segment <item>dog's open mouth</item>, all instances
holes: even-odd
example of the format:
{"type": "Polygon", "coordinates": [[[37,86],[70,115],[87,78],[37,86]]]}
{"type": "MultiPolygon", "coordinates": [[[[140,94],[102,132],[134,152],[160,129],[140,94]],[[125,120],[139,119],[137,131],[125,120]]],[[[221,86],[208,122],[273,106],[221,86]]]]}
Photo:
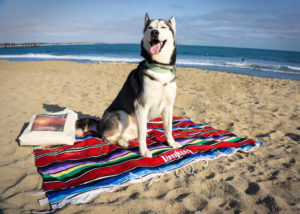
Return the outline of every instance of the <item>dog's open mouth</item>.
{"type": "Polygon", "coordinates": [[[154,39],[150,41],[150,53],[153,55],[159,54],[159,53],[164,46],[166,42],[166,40],[162,41],[156,40],[158,39],[154,39]]]}

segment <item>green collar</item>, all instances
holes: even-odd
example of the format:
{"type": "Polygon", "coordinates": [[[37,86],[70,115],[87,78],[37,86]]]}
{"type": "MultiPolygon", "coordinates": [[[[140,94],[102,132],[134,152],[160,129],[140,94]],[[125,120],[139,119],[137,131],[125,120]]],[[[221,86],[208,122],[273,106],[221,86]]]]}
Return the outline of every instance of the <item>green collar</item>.
{"type": "Polygon", "coordinates": [[[167,68],[163,67],[153,64],[149,64],[146,62],[147,67],[151,70],[158,73],[166,73],[170,72],[174,74],[176,76],[177,71],[175,66],[170,69],[171,68],[167,68]]]}

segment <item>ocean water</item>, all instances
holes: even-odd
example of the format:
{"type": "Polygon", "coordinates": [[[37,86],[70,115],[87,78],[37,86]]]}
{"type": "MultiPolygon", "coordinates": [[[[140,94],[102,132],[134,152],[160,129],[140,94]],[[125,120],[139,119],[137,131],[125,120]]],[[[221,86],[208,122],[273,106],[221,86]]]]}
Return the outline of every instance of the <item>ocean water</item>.
{"type": "MultiPolygon", "coordinates": [[[[177,66],[188,67],[235,73],[268,78],[275,78],[300,80],[300,52],[256,49],[220,47],[196,46],[178,45],[177,66]]],[[[59,45],[32,47],[0,48],[0,60],[28,61],[51,60],[62,60],[82,62],[109,62],[113,61],[118,62],[137,63],[141,61],[140,48],[140,44],[92,44],[80,45],[59,45]]]]}

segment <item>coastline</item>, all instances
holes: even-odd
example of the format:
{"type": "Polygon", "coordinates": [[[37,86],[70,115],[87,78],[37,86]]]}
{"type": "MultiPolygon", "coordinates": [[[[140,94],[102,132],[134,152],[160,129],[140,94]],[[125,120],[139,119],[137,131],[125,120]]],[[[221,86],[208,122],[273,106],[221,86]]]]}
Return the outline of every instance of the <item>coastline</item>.
{"type": "MultiPolygon", "coordinates": [[[[145,183],[133,184],[119,191],[101,194],[89,203],[81,205],[71,205],[61,210],[62,213],[93,212],[100,209],[107,213],[138,213],[150,210],[163,213],[177,213],[197,211],[231,213],[236,210],[246,213],[261,212],[296,213],[300,211],[300,169],[299,165],[300,107],[300,85],[298,81],[282,79],[273,79],[189,68],[178,67],[177,96],[174,108],[174,115],[188,118],[197,123],[205,123],[215,128],[228,130],[240,136],[262,141],[264,146],[248,154],[241,153],[209,162],[208,167],[203,168],[203,163],[194,164],[195,175],[185,174],[183,170],[179,171],[181,178],[171,173],[147,188],[145,183]],[[255,194],[249,194],[248,189],[253,186],[260,188],[255,194]]],[[[46,210],[48,206],[40,207],[37,201],[45,196],[35,194],[42,191],[42,179],[36,170],[31,147],[20,147],[16,140],[22,129],[34,114],[60,110],[67,107],[83,115],[99,118],[117,94],[130,71],[135,68],[136,64],[116,63],[82,63],[67,61],[46,61],[24,62],[4,61],[0,60],[1,100],[1,114],[2,118],[0,123],[2,138],[0,145],[2,175],[0,179],[1,202],[0,207],[3,213],[28,212],[35,210],[46,210]]]]}
{"type": "Polygon", "coordinates": [[[26,43],[0,43],[0,48],[11,48],[11,47],[15,48],[22,47],[31,47],[48,46],[58,46],[75,45],[87,45],[102,44],[106,44],[104,43],[90,43],[86,42],[78,43],[53,43],[35,42],[30,42],[26,43]]]}
{"type": "MultiPolygon", "coordinates": [[[[176,65],[180,67],[189,67],[198,68],[204,70],[210,70],[235,73],[268,78],[274,78],[300,80],[300,52],[243,48],[237,48],[205,46],[182,45],[178,45],[178,53],[176,65]]],[[[107,44],[99,43],[85,44],[87,43],[79,44],[65,43],[63,44],[52,44],[49,46],[30,47],[8,48],[0,48],[0,60],[23,61],[72,61],[84,63],[109,62],[139,63],[142,59],[140,56],[140,44],[107,44]]]]}

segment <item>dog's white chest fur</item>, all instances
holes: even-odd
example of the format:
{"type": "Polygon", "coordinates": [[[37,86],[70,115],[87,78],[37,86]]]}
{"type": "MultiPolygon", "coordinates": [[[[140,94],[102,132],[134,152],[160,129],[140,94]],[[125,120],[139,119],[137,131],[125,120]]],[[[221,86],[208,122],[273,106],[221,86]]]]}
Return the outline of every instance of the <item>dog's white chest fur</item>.
{"type": "Polygon", "coordinates": [[[166,110],[168,106],[172,106],[174,104],[176,95],[176,82],[171,80],[174,80],[174,76],[171,72],[162,74],[156,73],[150,70],[145,71],[150,75],[156,79],[155,81],[151,80],[149,77],[145,76],[144,79],[144,88],[143,92],[144,92],[142,97],[145,107],[149,109],[148,118],[148,119],[152,119],[156,117],[161,116],[164,110],[166,110]]]}

